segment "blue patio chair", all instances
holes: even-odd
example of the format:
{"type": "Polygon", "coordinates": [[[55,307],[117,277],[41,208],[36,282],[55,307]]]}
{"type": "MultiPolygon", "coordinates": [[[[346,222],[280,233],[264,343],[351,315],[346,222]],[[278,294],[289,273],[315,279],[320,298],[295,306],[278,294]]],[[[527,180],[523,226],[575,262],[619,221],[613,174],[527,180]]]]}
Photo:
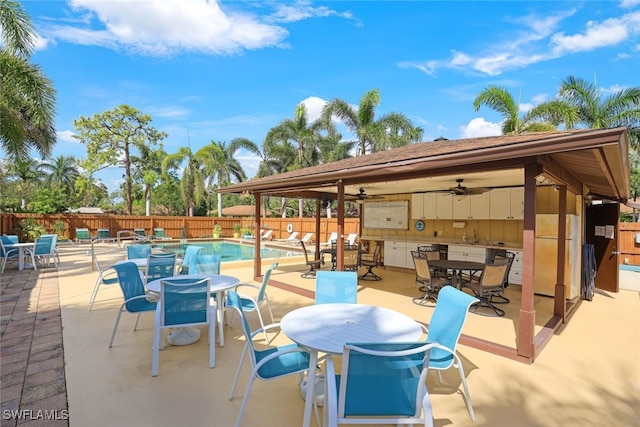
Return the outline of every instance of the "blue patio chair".
{"type": "Polygon", "coordinates": [[[426,342],[439,344],[431,351],[429,368],[438,372],[439,382],[443,383],[441,372],[452,367],[457,367],[464,390],[464,394],[467,407],[471,420],[476,421],[462,363],[456,352],[456,348],[471,305],[478,302],[479,300],[451,286],[445,286],[439,292],[437,302],[429,324],[426,342]]]}
{"type": "MultiPolygon", "coordinates": [[[[232,400],[237,384],[245,357],[248,354],[252,369],[242,403],[234,426],[240,427],[243,414],[253,383],[255,379],[270,380],[293,374],[298,374],[300,383],[302,379],[302,374],[309,369],[310,353],[304,348],[294,344],[277,347],[272,347],[262,350],[257,350],[253,344],[253,337],[262,332],[262,328],[251,332],[243,311],[239,294],[230,290],[227,294],[227,306],[237,312],[240,317],[243,332],[245,336],[245,345],[229,395],[229,400],[232,400]]],[[[266,329],[277,328],[279,324],[267,325],[266,329]]]]}
{"type": "MultiPolygon", "coordinates": [[[[41,236],[36,239],[32,252],[32,257],[34,261],[34,269],[37,270],[36,262],[39,261],[42,266],[47,266],[50,264],[50,260],[53,248],[53,237],[50,235],[46,236],[41,236]]],[[[57,261],[54,262],[57,268],[57,261]]]]}
{"type": "MultiPolygon", "coordinates": [[[[272,271],[278,267],[278,263],[274,263],[265,271],[261,285],[257,286],[252,284],[241,284],[236,287],[235,290],[240,295],[240,301],[243,312],[256,312],[265,338],[266,342],[270,344],[270,340],[265,329],[265,324],[260,309],[261,304],[266,303],[271,319],[271,323],[275,323],[271,307],[268,299],[266,290],[272,271]],[[248,290],[253,290],[251,295],[244,293],[248,290]]],[[[233,316],[231,322],[233,321],[233,316]]]]}
{"type": "Polygon", "coordinates": [[[191,274],[212,275],[219,275],[221,267],[221,256],[218,254],[198,254],[191,257],[191,262],[188,270],[191,274]]]}
{"type": "Polygon", "coordinates": [[[146,258],[150,255],[152,250],[151,245],[147,244],[132,244],[126,246],[127,252],[127,259],[131,259],[146,258]]]}
{"type": "Polygon", "coordinates": [[[3,235],[3,239],[0,242],[0,257],[2,260],[2,265],[1,269],[0,274],[4,273],[7,261],[10,259],[17,259],[19,252],[17,248],[13,249],[9,248],[5,248],[5,240],[3,235]]]}
{"type": "Polygon", "coordinates": [[[98,276],[95,283],[90,297],[89,304],[89,311],[91,311],[96,298],[98,292],[101,285],[112,285],[118,283],[118,277],[116,273],[115,269],[111,268],[103,269],[100,264],[96,255],[92,254],[93,262],[95,268],[98,272],[98,276]]]}
{"type": "Polygon", "coordinates": [[[15,244],[19,243],[19,239],[18,235],[10,235],[4,234],[1,236],[2,242],[6,245],[15,244]]]}
{"type": "Polygon", "coordinates": [[[154,330],[152,364],[152,376],[158,376],[159,350],[164,348],[164,341],[163,330],[169,328],[208,325],[209,361],[209,368],[215,367],[215,328],[216,324],[215,307],[209,295],[210,279],[176,278],[169,280],[161,280],[161,286],[160,297],[154,323],[154,330]]]}
{"type": "Polygon", "coordinates": [[[148,255],[145,277],[147,283],[151,281],[164,278],[173,277],[176,273],[176,253],[158,254],[153,253],[148,255]]]}
{"type": "Polygon", "coordinates": [[[317,271],[316,275],[315,304],[332,303],[357,303],[357,291],[358,279],[357,272],[353,271],[317,271]]]}
{"type": "Polygon", "coordinates": [[[118,282],[123,293],[124,301],[119,309],[109,345],[110,349],[113,343],[122,312],[128,312],[137,315],[136,321],[134,327],[135,332],[141,313],[156,310],[157,303],[154,296],[146,293],[143,281],[140,274],[137,265],[131,262],[123,262],[123,263],[112,266],[116,271],[118,278],[118,282]]]}
{"type": "Polygon", "coordinates": [[[202,249],[201,246],[190,245],[186,247],[182,264],[181,274],[189,274],[189,270],[193,259],[197,256],[202,249]]]}
{"type": "Polygon", "coordinates": [[[40,236],[43,237],[49,237],[49,235],[52,239],[51,252],[51,257],[54,261],[55,266],[58,267],[58,263],[60,262],[59,253],[57,246],[58,234],[44,234],[40,236]]]}
{"type": "Polygon", "coordinates": [[[346,344],[342,354],[342,367],[340,375],[336,375],[333,358],[327,358],[326,406],[325,415],[328,419],[328,425],[334,426],[342,424],[421,424],[432,427],[433,421],[430,398],[426,386],[429,356],[435,344],[421,342],[409,343],[378,343],[346,344]]]}

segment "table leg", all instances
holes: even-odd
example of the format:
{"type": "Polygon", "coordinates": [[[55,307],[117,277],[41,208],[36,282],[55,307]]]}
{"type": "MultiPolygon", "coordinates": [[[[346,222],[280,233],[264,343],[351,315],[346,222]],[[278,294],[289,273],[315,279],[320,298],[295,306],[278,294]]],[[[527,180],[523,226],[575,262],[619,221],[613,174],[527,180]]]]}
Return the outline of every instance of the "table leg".
{"type": "MultiPolygon", "coordinates": [[[[310,349],[310,359],[307,382],[305,401],[303,423],[303,427],[310,427],[311,423],[311,416],[313,407],[313,403],[315,398],[315,386],[316,368],[318,356],[318,352],[310,349]]],[[[327,403],[325,398],[325,400],[325,406],[327,403]]]]}
{"type": "Polygon", "coordinates": [[[20,271],[24,270],[24,250],[21,246],[18,250],[19,257],[18,258],[18,270],[20,271]]]}
{"type": "Polygon", "coordinates": [[[224,291],[220,291],[216,293],[216,306],[218,326],[219,331],[218,332],[218,337],[219,347],[224,347],[224,291]]]}

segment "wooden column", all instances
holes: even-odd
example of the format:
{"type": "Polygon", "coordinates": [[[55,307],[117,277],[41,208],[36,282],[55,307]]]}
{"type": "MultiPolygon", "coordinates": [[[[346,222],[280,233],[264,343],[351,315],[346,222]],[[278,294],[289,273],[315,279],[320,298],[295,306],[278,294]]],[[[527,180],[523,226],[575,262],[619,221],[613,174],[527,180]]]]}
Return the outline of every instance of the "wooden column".
{"type": "Polygon", "coordinates": [[[260,255],[261,241],[260,231],[261,229],[261,217],[260,213],[261,209],[261,193],[254,193],[255,203],[255,236],[254,247],[255,251],[254,260],[254,278],[259,281],[261,277],[261,253],[260,255]]]}
{"type": "Polygon", "coordinates": [[[345,202],[344,191],[344,185],[341,179],[337,184],[337,203],[338,207],[337,230],[338,236],[336,248],[336,271],[344,271],[344,206],[345,202]]]}
{"type": "Polygon", "coordinates": [[[517,354],[533,361],[535,346],[534,342],[535,330],[534,291],[535,236],[536,206],[536,186],[537,164],[529,164],[525,166],[524,177],[524,199],[523,244],[523,273],[522,296],[518,325],[517,348],[517,354]]]}
{"type": "Polygon", "coordinates": [[[558,232],[557,245],[557,274],[554,297],[554,315],[562,317],[563,324],[566,319],[566,299],[565,268],[566,234],[566,217],[567,189],[566,185],[562,185],[558,191],[559,205],[558,224],[557,228],[558,232]]]}

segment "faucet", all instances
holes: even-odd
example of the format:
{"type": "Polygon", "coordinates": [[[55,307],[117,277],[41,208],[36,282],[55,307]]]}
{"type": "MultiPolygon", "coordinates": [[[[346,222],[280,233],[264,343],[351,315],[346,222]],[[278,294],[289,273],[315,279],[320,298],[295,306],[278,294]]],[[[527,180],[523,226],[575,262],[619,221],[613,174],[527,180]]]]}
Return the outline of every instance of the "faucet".
{"type": "Polygon", "coordinates": [[[477,230],[475,229],[473,229],[473,236],[472,243],[474,244],[478,243],[477,232],[477,230]]]}

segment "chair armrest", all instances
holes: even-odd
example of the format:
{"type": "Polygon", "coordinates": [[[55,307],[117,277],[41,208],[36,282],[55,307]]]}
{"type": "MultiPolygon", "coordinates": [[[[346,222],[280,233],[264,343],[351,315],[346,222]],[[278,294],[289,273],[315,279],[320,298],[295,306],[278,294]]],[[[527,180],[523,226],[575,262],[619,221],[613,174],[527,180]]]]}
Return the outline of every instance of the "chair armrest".
{"type": "Polygon", "coordinates": [[[238,292],[239,295],[242,296],[241,292],[238,291],[238,289],[242,288],[246,288],[258,290],[260,289],[260,286],[255,285],[251,284],[238,284],[234,289],[234,291],[238,292]]]}
{"type": "Polygon", "coordinates": [[[277,323],[269,324],[264,326],[264,328],[261,327],[251,332],[251,338],[255,337],[255,336],[264,331],[269,331],[267,330],[273,329],[280,328],[280,324],[279,322],[277,323]]]}

